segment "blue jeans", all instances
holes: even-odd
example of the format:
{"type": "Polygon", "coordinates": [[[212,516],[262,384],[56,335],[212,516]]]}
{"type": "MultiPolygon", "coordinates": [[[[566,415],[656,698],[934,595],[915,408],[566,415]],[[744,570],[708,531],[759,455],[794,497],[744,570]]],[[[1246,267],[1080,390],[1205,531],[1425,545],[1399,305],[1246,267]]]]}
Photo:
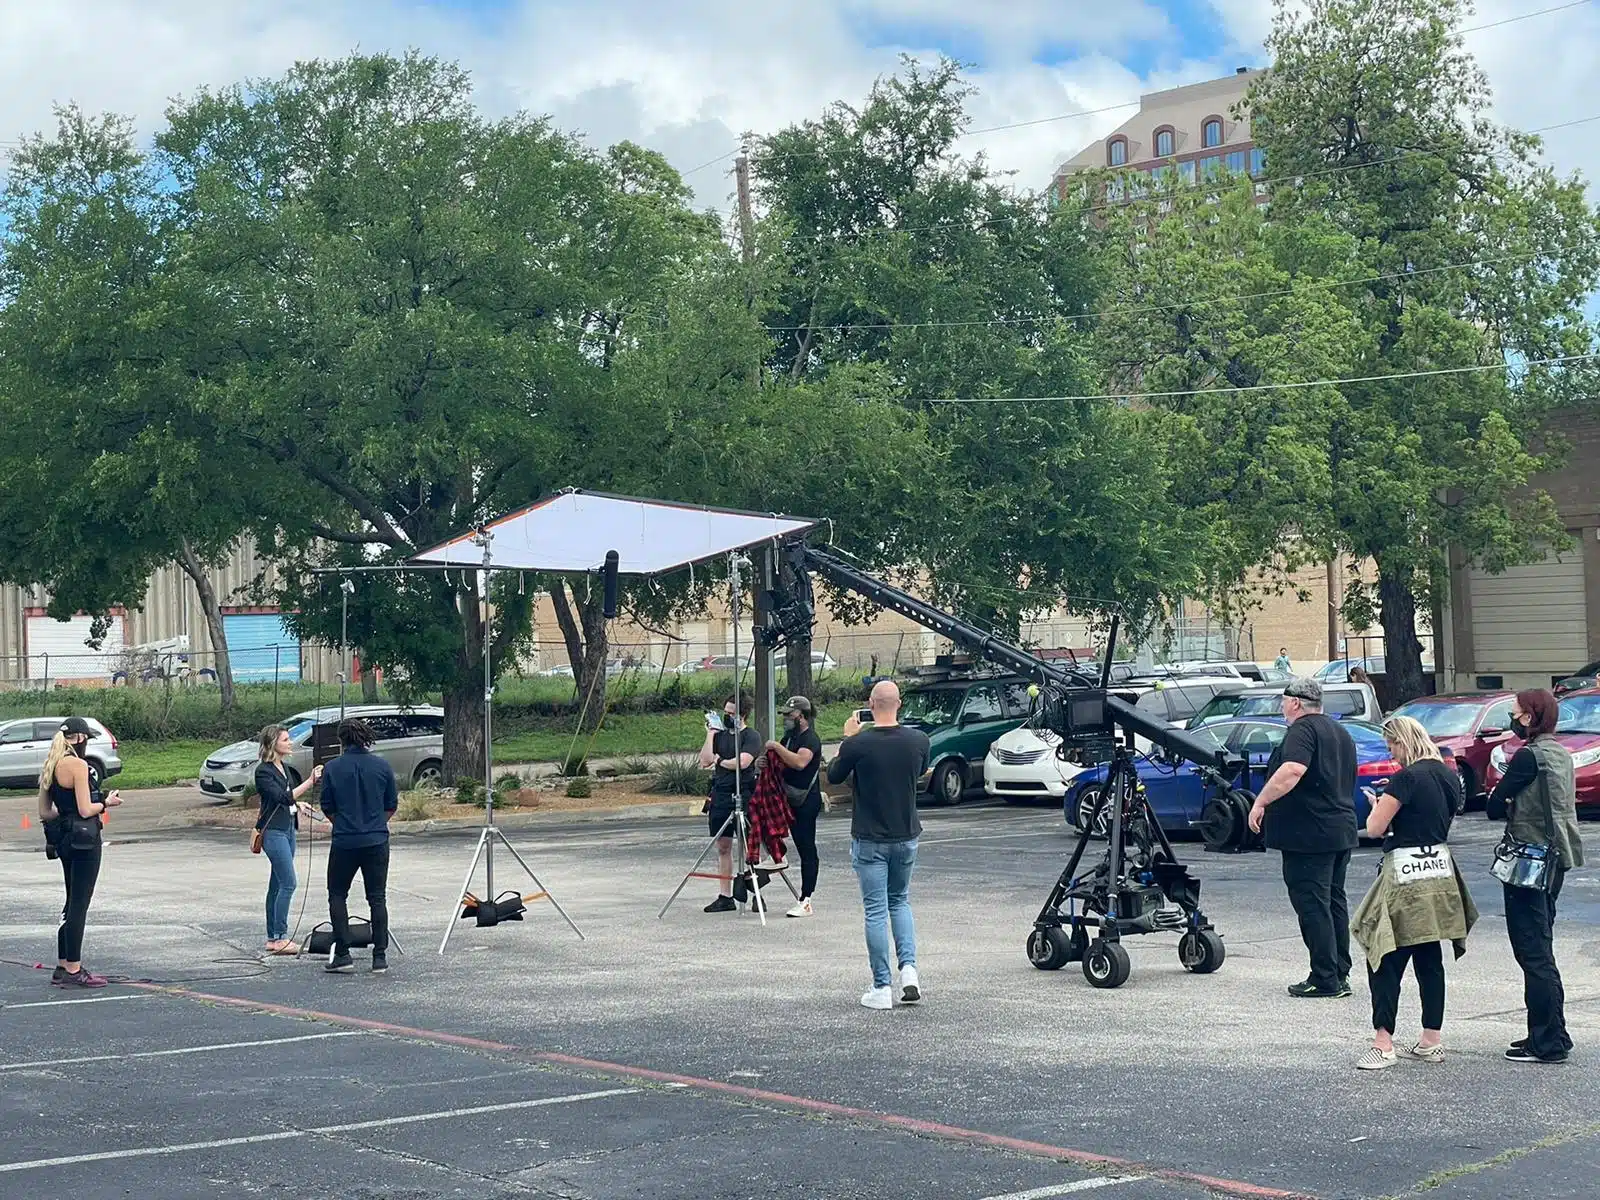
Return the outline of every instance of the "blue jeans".
{"type": "Polygon", "coordinates": [[[917,841],[887,842],[852,839],[851,862],[860,883],[865,917],[865,938],[872,970],[874,988],[891,985],[889,938],[891,925],[899,966],[916,965],[914,920],[909,900],[909,889],[917,851],[917,841]]]}
{"type": "Polygon", "coordinates": [[[263,832],[263,851],[272,866],[266,895],[267,940],[272,941],[285,940],[288,935],[288,919],[292,897],[297,887],[295,868],[296,832],[292,827],[287,829],[268,829],[263,832]]]}

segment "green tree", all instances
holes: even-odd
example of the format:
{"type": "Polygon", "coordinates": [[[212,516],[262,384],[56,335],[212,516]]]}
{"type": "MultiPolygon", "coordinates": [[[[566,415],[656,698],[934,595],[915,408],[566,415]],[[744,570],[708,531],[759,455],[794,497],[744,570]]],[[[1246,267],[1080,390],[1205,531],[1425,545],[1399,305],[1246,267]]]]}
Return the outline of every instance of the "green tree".
{"type": "MultiPolygon", "coordinates": [[[[1496,126],[1487,118],[1488,83],[1456,31],[1467,8],[1464,0],[1313,0],[1307,5],[1280,3],[1269,45],[1275,64],[1246,99],[1256,139],[1266,150],[1273,224],[1329,224],[1354,245],[1346,277],[1376,277],[1339,293],[1359,322],[1348,350],[1353,376],[1383,376],[1506,364],[1513,368],[1344,385],[1326,426],[1328,507],[1307,535],[1378,565],[1375,606],[1383,627],[1391,688],[1401,700],[1422,690],[1416,608],[1434,604],[1446,584],[1448,548],[1492,569],[1534,559],[1566,539],[1550,499],[1526,485],[1547,459],[1532,451],[1551,412],[1590,401],[1596,372],[1573,364],[1533,365],[1543,359],[1591,353],[1595,339],[1582,307],[1600,279],[1600,228],[1578,179],[1559,179],[1537,161],[1538,139],[1496,126]]],[[[1356,589],[1347,607],[1369,609],[1375,598],[1356,589]]]]}
{"type": "Polygon", "coordinates": [[[0,496],[0,574],[15,583],[47,587],[53,616],[141,605],[151,572],[175,559],[197,588],[214,649],[224,711],[235,704],[221,605],[208,573],[249,525],[256,470],[231,458],[198,404],[215,360],[216,333],[204,299],[175,285],[171,250],[177,215],[156,171],[136,149],[130,121],[61,108],[55,135],[28,139],[12,159],[0,210],[0,421],[6,430],[0,461],[8,486],[0,496]]]}

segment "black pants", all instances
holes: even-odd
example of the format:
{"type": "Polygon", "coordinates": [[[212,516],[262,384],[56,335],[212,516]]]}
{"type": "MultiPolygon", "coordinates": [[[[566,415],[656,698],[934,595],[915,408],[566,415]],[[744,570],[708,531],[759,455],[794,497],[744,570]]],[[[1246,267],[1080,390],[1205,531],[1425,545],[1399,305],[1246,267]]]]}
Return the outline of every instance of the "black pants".
{"type": "Polygon", "coordinates": [[[1553,926],[1558,898],[1565,872],[1558,866],[1551,891],[1547,893],[1533,889],[1504,885],[1507,930],[1515,958],[1524,974],[1529,1050],[1538,1055],[1548,1056],[1571,1050],[1572,1044],[1564,1021],[1564,988],[1553,953],[1553,926]]]}
{"type": "Polygon", "coordinates": [[[1319,988],[1331,990],[1349,974],[1352,962],[1349,950],[1349,915],[1346,891],[1346,875],[1351,856],[1351,851],[1328,853],[1300,853],[1284,851],[1282,855],[1284,880],[1294,909],[1298,917],[1303,941],[1310,955],[1310,981],[1319,988]]]}
{"type": "Polygon", "coordinates": [[[1436,1031],[1442,1029],[1446,991],[1442,942],[1432,942],[1398,948],[1383,957],[1377,971],[1368,971],[1373,1013],[1373,1028],[1393,1034],[1396,1024],[1402,980],[1408,963],[1413,966],[1421,995],[1423,1029],[1436,1031]]]}
{"type": "Polygon", "coordinates": [[[60,860],[63,871],[66,895],[62,923],[58,931],[57,941],[58,959],[67,962],[80,962],[87,914],[93,895],[101,863],[101,847],[97,845],[91,850],[71,850],[63,846],[60,853],[60,860]]]}
{"type": "Polygon", "coordinates": [[[800,808],[792,809],[791,832],[800,858],[801,868],[801,897],[810,899],[814,894],[818,878],[820,863],[816,839],[816,825],[823,804],[820,793],[814,789],[800,808]]]}
{"type": "Polygon", "coordinates": [[[374,954],[385,954],[388,942],[388,918],[386,902],[386,886],[390,846],[385,842],[372,846],[351,848],[334,846],[329,851],[327,874],[330,916],[334,928],[335,952],[341,954],[349,950],[348,894],[356,873],[360,871],[370,912],[374,954]]]}

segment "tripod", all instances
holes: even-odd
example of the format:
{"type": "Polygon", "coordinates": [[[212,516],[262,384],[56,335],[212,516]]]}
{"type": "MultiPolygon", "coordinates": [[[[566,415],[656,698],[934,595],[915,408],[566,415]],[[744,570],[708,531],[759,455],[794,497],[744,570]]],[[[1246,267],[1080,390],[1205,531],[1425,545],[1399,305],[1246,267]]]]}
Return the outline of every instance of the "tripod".
{"type": "Polygon", "coordinates": [[[485,818],[471,862],[439,947],[439,955],[445,952],[457,921],[470,912],[476,912],[478,926],[492,926],[504,920],[520,919],[526,901],[546,898],[582,941],[585,936],[494,821],[494,784],[492,770],[492,712],[493,686],[491,655],[493,619],[489,596],[492,533],[485,526],[471,540],[483,550],[481,576],[484,607],[482,641],[484,686],[483,723],[485,818]],[[537,889],[531,896],[511,892],[504,900],[495,893],[494,872],[494,848],[497,843],[509,852],[537,889]],[[480,860],[485,864],[486,898],[478,899],[470,891],[480,860]]]}
{"type": "Polygon", "coordinates": [[[764,883],[761,876],[779,873],[796,901],[801,898],[787,872],[787,861],[774,869],[750,869],[748,856],[750,826],[740,767],[740,743],[744,730],[739,719],[742,679],[739,656],[739,615],[741,592],[740,555],[735,552],[729,555],[730,603],[735,680],[733,730],[733,811],[709,840],[658,914],[658,919],[662,918],[692,878],[713,878],[727,885],[737,900],[738,885],[746,874],[750,876],[749,890],[752,897],[752,906],[764,927],[766,923],[766,905],[761,889],[764,883]],[[724,837],[731,838],[733,858],[729,876],[700,872],[700,865],[724,837]]]}

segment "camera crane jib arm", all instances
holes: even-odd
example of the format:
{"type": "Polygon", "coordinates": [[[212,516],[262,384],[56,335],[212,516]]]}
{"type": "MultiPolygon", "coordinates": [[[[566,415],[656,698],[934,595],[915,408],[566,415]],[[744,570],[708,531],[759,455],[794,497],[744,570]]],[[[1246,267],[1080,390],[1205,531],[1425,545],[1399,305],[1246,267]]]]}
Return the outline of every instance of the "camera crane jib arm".
{"type": "MultiPolygon", "coordinates": [[[[805,581],[807,569],[815,572],[835,585],[856,593],[947,638],[984,658],[1055,689],[1105,689],[1105,680],[1095,680],[1086,673],[1045,662],[1032,653],[874,577],[824,551],[796,541],[783,549],[798,580],[805,581]]],[[[1105,713],[1123,730],[1145,738],[1171,755],[1231,775],[1240,763],[1226,751],[1152,717],[1115,696],[1105,696],[1105,713]]],[[[808,596],[798,604],[773,606],[780,623],[788,613],[804,612],[808,630],[812,608],[808,596]]],[[[1107,646],[1105,661],[1110,664],[1116,632],[1113,623],[1112,643],[1107,646]]]]}

